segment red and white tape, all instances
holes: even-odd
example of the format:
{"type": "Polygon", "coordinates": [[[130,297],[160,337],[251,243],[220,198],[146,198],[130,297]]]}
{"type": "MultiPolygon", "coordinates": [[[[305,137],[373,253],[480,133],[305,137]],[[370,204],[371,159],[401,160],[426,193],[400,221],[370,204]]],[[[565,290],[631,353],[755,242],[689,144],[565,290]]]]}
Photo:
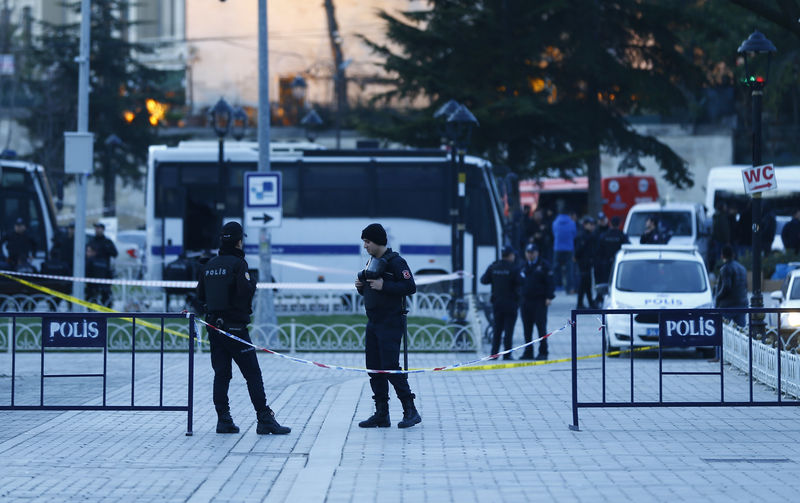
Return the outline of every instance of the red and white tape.
{"type": "MultiPolygon", "coordinates": [[[[257,345],[241,338],[217,327],[195,316],[195,320],[228,337],[253,348],[297,363],[312,365],[320,368],[364,373],[387,374],[409,374],[444,371],[459,368],[494,359],[520,349],[530,346],[547,338],[554,334],[566,329],[571,325],[571,321],[558,329],[550,332],[539,338],[532,341],[498,353],[496,354],[465,362],[452,364],[446,366],[404,370],[391,370],[371,369],[348,367],[337,365],[327,364],[295,357],[274,351],[257,345]]],[[[187,318],[189,314],[187,311],[187,318]]]]}
{"type": "MultiPolygon", "coordinates": [[[[195,289],[197,285],[196,281],[135,280],[63,276],[2,270],[6,274],[26,277],[85,283],[163,288],[195,289]]],[[[354,283],[336,283],[314,282],[303,283],[299,282],[258,282],[257,289],[264,289],[316,290],[321,291],[354,291],[354,283]]],[[[462,273],[453,273],[444,275],[424,275],[414,279],[417,285],[425,285],[462,278],[470,276],[462,273]]]]}

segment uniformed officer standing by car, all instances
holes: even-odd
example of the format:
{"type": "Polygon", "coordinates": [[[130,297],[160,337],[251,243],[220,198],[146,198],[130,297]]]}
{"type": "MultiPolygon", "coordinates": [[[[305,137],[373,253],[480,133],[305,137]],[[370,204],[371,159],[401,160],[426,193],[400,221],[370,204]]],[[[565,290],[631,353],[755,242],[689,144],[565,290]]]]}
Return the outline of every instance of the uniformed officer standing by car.
{"type": "Polygon", "coordinates": [[[591,291],[593,267],[594,267],[597,257],[596,237],[594,233],[595,227],[595,222],[592,217],[586,216],[583,220],[583,228],[578,234],[575,239],[575,258],[578,268],[578,276],[577,309],[584,309],[583,298],[585,297],[590,308],[594,309],[596,307],[591,291]]]}
{"type": "MultiPolygon", "coordinates": [[[[620,223],[620,219],[617,215],[611,218],[611,224],[609,228],[598,235],[598,256],[595,265],[594,276],[596,284],[607,284],[610,280],[611,272],[616,255],[623,244],[628,244],[629,240],[619,227],[620,223]]],[[[595,300],[596,305],[601,305],[603,298],[598,294],[595,300]]]]}
{"type": "MultiPolygon", "coordinates": [[[[522,302],[520,308],[525,342],[529,344],[532,340],[533,327],[535,323],[540,339],[546,335],[547,309],[555,295],[554,276],[550,265],[544,258],[540,257],[539,251],[535,244],[530,243],[525,250],[525,263],[521,272],[522,282],[522,302]]],[[[547,338],[540,340],[537,360],[546,360],[548,356],[548,349],[547,338]]],[[[526,347],[520,360],[533,359],[533,345],[526,347]]]]}
{"type": "MultiPolygon", "coordinates": [[[[511,350],[514,328],[517,317],[517,313],[519,306],[519,293],[521,285],[521,278],[520,273],[515,263],[515,253],[512,247],[506,246],[502,251],[502,259],[496,261],[490,265],[480,279],[481,284],[491,284],[491,301],[493,306],[494,322],[494,328],[491,355],[498,354],[502,333],[503,335],[504,350],[511,350]]],[[[506,354],[503,359],[511,359],[511,354],[506,354]]]]}
{"type": "MultiPolygon", "coordinates": [[[[400,370],[399,360],[400,348],[405,328],[405,297],[416,293],[416,286],[408,265],[398,253],[387,247],[388,238],[385,230],[379,223],[372,223],[363,230],[361,236],[365,249],[370,256],[366,268],[358,274],[355,284],[356,289],[363,297],[368,321],[365,333],[365,352],[367,368],[375,370],[400,370]]],[[[403,407],[403,418],[398,424],[398,428],[408,428],[422,421],[414,403],[415,396],[410,390],[407,374],[370,373],[369,378],[376,410],[374,414],[358,424],[361,428],[387,427],[391,426],[388,406],[390,381],[403,407]]]]}
{"type": "MultiPolygon", "coordinates": [[[[222,227],[219,255],[209,260],[202,269],[198,280],[197,293],[198,301],[205,306],[206,320],[212,325],[246,341],[251,342],[247,326],[250,321],[252,300],[256,290],[256,281],[248,274],[248,263],[244,260],[243,243],[243,229],[238,222],[229,222],[222,227]]],[[[213,384],[213,399],[218,418],[216,433],[238,433],[239,429],[231,418],[228,397],[228,389],[232,374],[232,361],[235,361],[247,383],[248,391],[257,416],[257,434],[288,434],[292,429],[280,425],[274,417],[274,412],[268,407],[260,369],[254,348],[210,328],[208,332],[210,344],[212,366],[215,372],[213,384]]]]}

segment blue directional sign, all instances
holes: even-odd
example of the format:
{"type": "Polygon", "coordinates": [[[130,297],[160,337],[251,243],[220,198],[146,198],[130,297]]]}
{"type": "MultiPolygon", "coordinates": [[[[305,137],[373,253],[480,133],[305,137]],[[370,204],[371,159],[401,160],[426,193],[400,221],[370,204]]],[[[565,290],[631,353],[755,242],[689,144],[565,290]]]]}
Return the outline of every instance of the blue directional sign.
{"type": "Polygon", "coordinates": [[[245,199],[244,218],[246,227],[276,227],[280,226],[282,218],[281,184],[281,174],[277,172],[247,172],[245,176],[245,199]]]}

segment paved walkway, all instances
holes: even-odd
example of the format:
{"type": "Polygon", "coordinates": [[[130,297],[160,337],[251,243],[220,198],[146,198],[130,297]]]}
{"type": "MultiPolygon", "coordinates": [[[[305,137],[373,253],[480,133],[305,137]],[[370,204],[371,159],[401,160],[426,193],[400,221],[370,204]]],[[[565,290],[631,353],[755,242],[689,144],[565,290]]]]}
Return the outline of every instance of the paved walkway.
{"type": "MultiPolygon", "coordinates": [[[[0,412],[0,501],[299,501],[464,502],[477,501],[788,501],[800,491],[800,408],[607,409],[580,410],[581,432],[570,431],[571,415],[569,363],[499,370],[429,373],[410,377],[424,422],[408,430],[357,428],[357,422],[372,413],[371,393],[365,376],[302,365],[260,354],[268,397],[281,422],[294,428],[288,436],[258,436],[243,379],[237,374],[231,386],[232,413],[243,432],[238,435],[217,435],[210,395],[211,370],[206,353],[197,358],[193,436],[185,437],[186,415],[173,412],[0,412]]],[[[718,376],[670,376],[664,380],[665,399],[712,399],[720,393],[718,376]]],[[[636,400],[657,399],[658,360],[649,355],[634,357],[636,400]]],[[[98,380],[48,385],[46,399],[94,403],[98,398],[98,380]]],[[[185,355],[169,354],[166,360],[165,402],[180,403],[186,398],[185,355]]],[[[609,400],[630,398],[630,358],[608,358],[606,388],[609,400]]],[[[130,365],[121,354],[110,359],[109,402],[124,403],[130,400],[130,365]]],[[[18,363],[17,390],[25,400],[38,401],[38,355],[25,355],[18,363]]],[[[136,404],[157,400],[158,381],[148,369],[156,368],[154,359],[137,355],[136,404]]],[[[600,400],[601,364],[599,358],[580,361],[581,398],[600,400]]],[[[675,353],[664,364],[672,370],[712,370],[716,367],[692,353],[675,353]]],[[[581,319],[580,354],[593,354],[600,348],[596,320],[581,319]]],[[[47,356],[55,371],[91,367],[94,354],[47,356]]],[[[747,398],[747,377],[726,366],[725,399],[747,398]]],[[[411,365],[421,367],[466,360],[471,354],[411,354],[411,365]]],[[[550,314],[550,329],[563,325],[575,296],[558,298],[550,314]]],[[[357,354],[312,354],[314,360],[360,366],[364,357],[357,354]]],[[[10,355],[0,353],[0,403],[8,402],[10,355]]],[[[569,333],[563,332],[551,337],[551,358],[569,356],[569,333]]],[[[403,416],[398,400],[389,404],[393,425],[403,416]]],[[[756,384],[756,399],[775,399],[774,393],[756,384]]]]}

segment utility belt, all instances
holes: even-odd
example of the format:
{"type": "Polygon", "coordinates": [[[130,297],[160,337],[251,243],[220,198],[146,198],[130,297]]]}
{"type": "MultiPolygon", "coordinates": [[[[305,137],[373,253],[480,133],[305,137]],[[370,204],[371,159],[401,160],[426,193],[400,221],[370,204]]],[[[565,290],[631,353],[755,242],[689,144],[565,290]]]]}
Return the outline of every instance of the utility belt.
{"type": "Polygon", "coordinates": [[[240,330],[245,327],[246,327],[247,323],[230,320],[230,315],[227,316],[223,313],[208,313],[206,316],[206,322],[221,330],[240,330]]]}

